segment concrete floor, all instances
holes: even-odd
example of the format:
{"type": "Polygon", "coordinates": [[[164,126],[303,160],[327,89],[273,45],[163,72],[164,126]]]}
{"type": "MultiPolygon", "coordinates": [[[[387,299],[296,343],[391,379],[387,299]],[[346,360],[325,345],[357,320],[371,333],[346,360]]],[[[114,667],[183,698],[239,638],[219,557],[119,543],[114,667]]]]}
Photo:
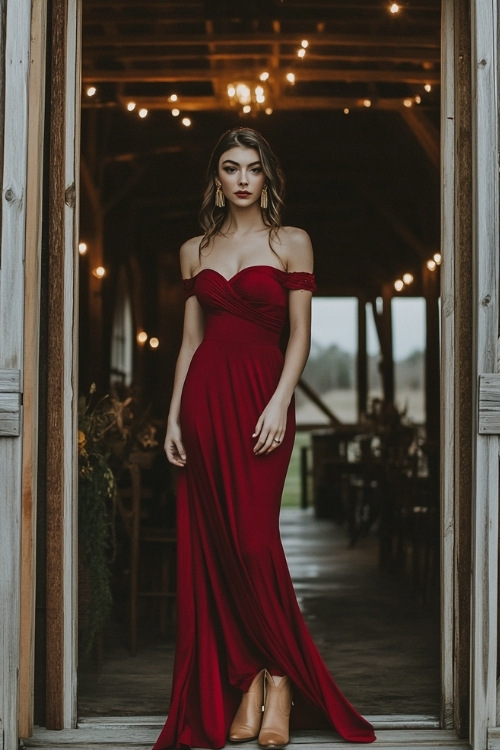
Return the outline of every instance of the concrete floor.
{"type": "MultiPolygon", "coordinates": [[[[312,510],[285,509],[282,513],[282,537],[300,605],[315,640],[338,685],[362,714],[375,717],[414,715],[438,718],[439,712],[439,617],[437,591],[425,606],[404,571],[381,572],[378,562],[378,539],[375,528],[352,549],[348,547],[346,531],[330,521],[315,519],[312,510]]],[[[144,610],[139,628],[139,647],[137,657],[130,656],[126,643],[126,622],[118,617],[105,635],[103,661],[98,670],[94,664],[83,665],[79,672],[78,711],[80,717],[153,716],[163,717],[167,710],[174,650],[173,636],[165,638],[157,634],[157,617],[152,611],[144,610]]]]}

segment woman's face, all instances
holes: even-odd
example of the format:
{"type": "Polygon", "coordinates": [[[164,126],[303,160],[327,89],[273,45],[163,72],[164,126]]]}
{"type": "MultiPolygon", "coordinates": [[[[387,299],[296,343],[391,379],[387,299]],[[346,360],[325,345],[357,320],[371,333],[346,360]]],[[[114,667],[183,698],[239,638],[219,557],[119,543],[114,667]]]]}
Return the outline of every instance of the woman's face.
{"type": "Polygon", "coordinates": [[[219,159],[218,170],[218,178],[221,184],[223,192],[227,201],[235,206],[242,207],[254,204],[260,197],[265,181],[265,177],[258,151],[251,148],[236,146],[223,153],[219,159]]]}

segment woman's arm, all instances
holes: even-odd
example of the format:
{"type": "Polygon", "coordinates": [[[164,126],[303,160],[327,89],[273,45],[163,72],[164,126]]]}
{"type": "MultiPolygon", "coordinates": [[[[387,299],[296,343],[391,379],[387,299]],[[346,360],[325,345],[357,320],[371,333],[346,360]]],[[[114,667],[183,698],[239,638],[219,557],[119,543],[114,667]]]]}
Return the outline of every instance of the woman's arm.
{"type": "MultiPolygon", "coordinates": [[[[311,310],[311,292],[306,290],[290,290],[289,295],[289,312],[290,332],[281,376],[273,396],[260,416],[253,436],[258,438],[253,450],[256,455],[266,454],[277,448],[285,435],[287,411],[295,389],[307,360],[310,348],[311,310]]],[[[287,256],[287,270],[312,272],[313,263],[312,248],[308,235],[301,230],[290,229],[286,231],[294,234],[286,244],[287,256]]]]}
{"type": "MultiPolygon", "coordinates": [[[[194,295],[186,299],[182,341],[176,365],[172,395],[167,422],[167,429],[164,446],[168,461],[177,466],[182,467],[186,464],[186,456],[182,440],[179,420],[182,391],[191,360],[203,337],[204,325],[203,311],[194,295]]],[[[189,278],[191,274],[193,249],[193,240],[181,247],[181,270],[183,278],[189,278]]]]}

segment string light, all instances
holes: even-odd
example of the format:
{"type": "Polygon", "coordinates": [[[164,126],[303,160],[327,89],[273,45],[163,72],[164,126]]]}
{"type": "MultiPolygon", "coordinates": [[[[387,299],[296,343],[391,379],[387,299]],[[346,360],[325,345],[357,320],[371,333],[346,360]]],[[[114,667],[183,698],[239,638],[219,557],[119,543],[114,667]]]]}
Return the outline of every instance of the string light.
{"type": "Polygon", "coordinates": [[[425,91],[429,93],[432,89],[432,88],[431,84],[425,84],[424,87],[425,91]]]}
{"type": "Polygon", "coordinates": [[[301,47],[305,49],[309,46],[309,44],[308,40],[304,39],[301,43],[301,47]]]}
{"type": "Polygon", "coordinates": [[[173,94],[169,96],[168,101],[173,102],[177,102],[178,98],[177,94],[173,94]]]}
{"type": "Polygon", "coordinates": [[[442,261],[442,258],[441,253],[438,252],[433,255],[433,260],[435,261],[436,265],[440,265],[442,261]]]}
{"type": "Polygon", "coordinates": [[[389,12],[393,14],[395,14],[399,12],[400,10],[400,6],[396,3],[392,3],[389,7],[389,12]]]}
{"type": "Polygon", "coordinates": [[[413,100],[409,98],[407,98],[403,100],[403,103],[405,107],[410,108],[413,106],[413,100]]]}
{"type": "Polygon", "coordinates": [[[191,119],[187,117],[183,117],[181,123],[186,127],[190,127],[192,123],[191,119]]]}
{"type": "Polygon", "coordinates": [[[92,273],[96,278],[101,279],[105,277],[106,273],[106,269],[102,266],[98,266],[92,270],[92,273]]]}
{"type": "Polygon", "coordinates": [[[399,292],[405,287],[404,283],[402,279],[399,279],[394,282],[394,288],[399,292]]]}
{"type": "Polygon", "coordinates": [[[149,341],[149,344],[152,349],[155,349],[159,347],[159,339],[155,337],[151,337],[149,341]]]}
{"type": "Polygon", "coordinates": [[[372,103],[370,99],[365,99],[363,102],[363,106],[366,108],[370,108],[372,104],[372,103]]]}
{"type": "Polygon", "coordinates": [[[422,100],[420,95],[416,95],[415,98],[415,103],[420,104],[422,100]]]}
{"type": "Polygon", "coordinates": [[[290,72],[286,76],[287,81],[291,84],[294,84],[295,82],[295,74],[290,72]]]}
{"type": "Polygon", "coordinates": [[[87,86],[86,92],[87,96],[91,97],[95,95],[97,91],[97,90],[95,86],[89,86],[88,88],[87,86]]]}
{"type": "Polygon", "coordinates": [[[413,282],[414,278],[412,274],[408,272],[404,274],[403,275],[402,279],[404,283],[404,284],[408,286],[409,285],[413,282]]]}
{"type": "Polygon", "coordinates": [[[269,72],[265,71],[263,72],[262,72],[260,76],[259,75],[260,80],[264,82],[268,80],[270,76],[269,72]]]}
{"type": "Polygon", "coordinates": [[[180,110],[177,108],[173,108],[171,112],[172,116],[177,117],[180,115],[180,110]]]}
{"type": "Polygon", "coordinates": [[[88,248],[87,243],[83,242],[80,242],[78,248],[79,254],[83,256],[84,255],[87,253],[88,248]]]}
{"type": "Polygon", "coordinates": [[[148,339],[148,334],[144,331],[142,330],[137,333],[136,339],[138,343],[142,345],[146,343],[148,339]]]}
{"type": "Polygon", "coordinates": [[[300,58],[304,58],[306,54],[306,50],[304,48],[300,48],[297,53],[297,56],[300,58]]]}
{"type": "Polygon", "coordinates": [[[133,111],[136,107],[136,102],[132,101],[131,101],[127,103],[127,109],[129,112],[133,111]]]}
{"type": "Polygon", "coordinates": [[[348,115],[350,113],[350,109],[347,107],[345,107],[343,111],[345,115],[348,115]]]}
{"type": "Polygon", "coordinates": [[[431,271],[433,271],[435,270],[437,266],[436,262],[432,259],[429,259],[426,264],[428,269],[431,271]]]}
{"type": "Polygon", "coordinates": [[[148,116],[148,109],[146,108],[140,108],[138,112],[139,117],[143,119],[148,116]]]}

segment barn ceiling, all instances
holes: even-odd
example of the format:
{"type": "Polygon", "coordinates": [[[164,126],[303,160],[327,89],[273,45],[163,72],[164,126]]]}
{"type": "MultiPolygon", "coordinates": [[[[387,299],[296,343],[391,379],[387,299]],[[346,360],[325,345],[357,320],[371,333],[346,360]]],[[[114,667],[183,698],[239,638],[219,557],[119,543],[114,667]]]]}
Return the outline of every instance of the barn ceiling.
{"type": "Polygon", "coordinates": [[[440,0],[416,0],[398,3],[398,12],[385,0],[250,0],[246,1],[83,0],[83,162],[94,188],[99,190],[115,238],[127,217],[126,240],[161,249],[158,232],[176,239],[196,228],[196,215],[205,164],[214,142],[227,127],[246,124],[261,130],[276,148],[287,174],[288,222],[309,229],[316,247],[318,275],[323,293],[345,294],[363,289],[370,295],[379,293],[381,286],[407,270],[415,272],[417,293],[420,266],[439,249],[439,144],[440,0]],[[248,87],[247,99],[230,95],[239,83],[248,87]],[[132,217],[140,224],[130,233],[132,217]]]}

